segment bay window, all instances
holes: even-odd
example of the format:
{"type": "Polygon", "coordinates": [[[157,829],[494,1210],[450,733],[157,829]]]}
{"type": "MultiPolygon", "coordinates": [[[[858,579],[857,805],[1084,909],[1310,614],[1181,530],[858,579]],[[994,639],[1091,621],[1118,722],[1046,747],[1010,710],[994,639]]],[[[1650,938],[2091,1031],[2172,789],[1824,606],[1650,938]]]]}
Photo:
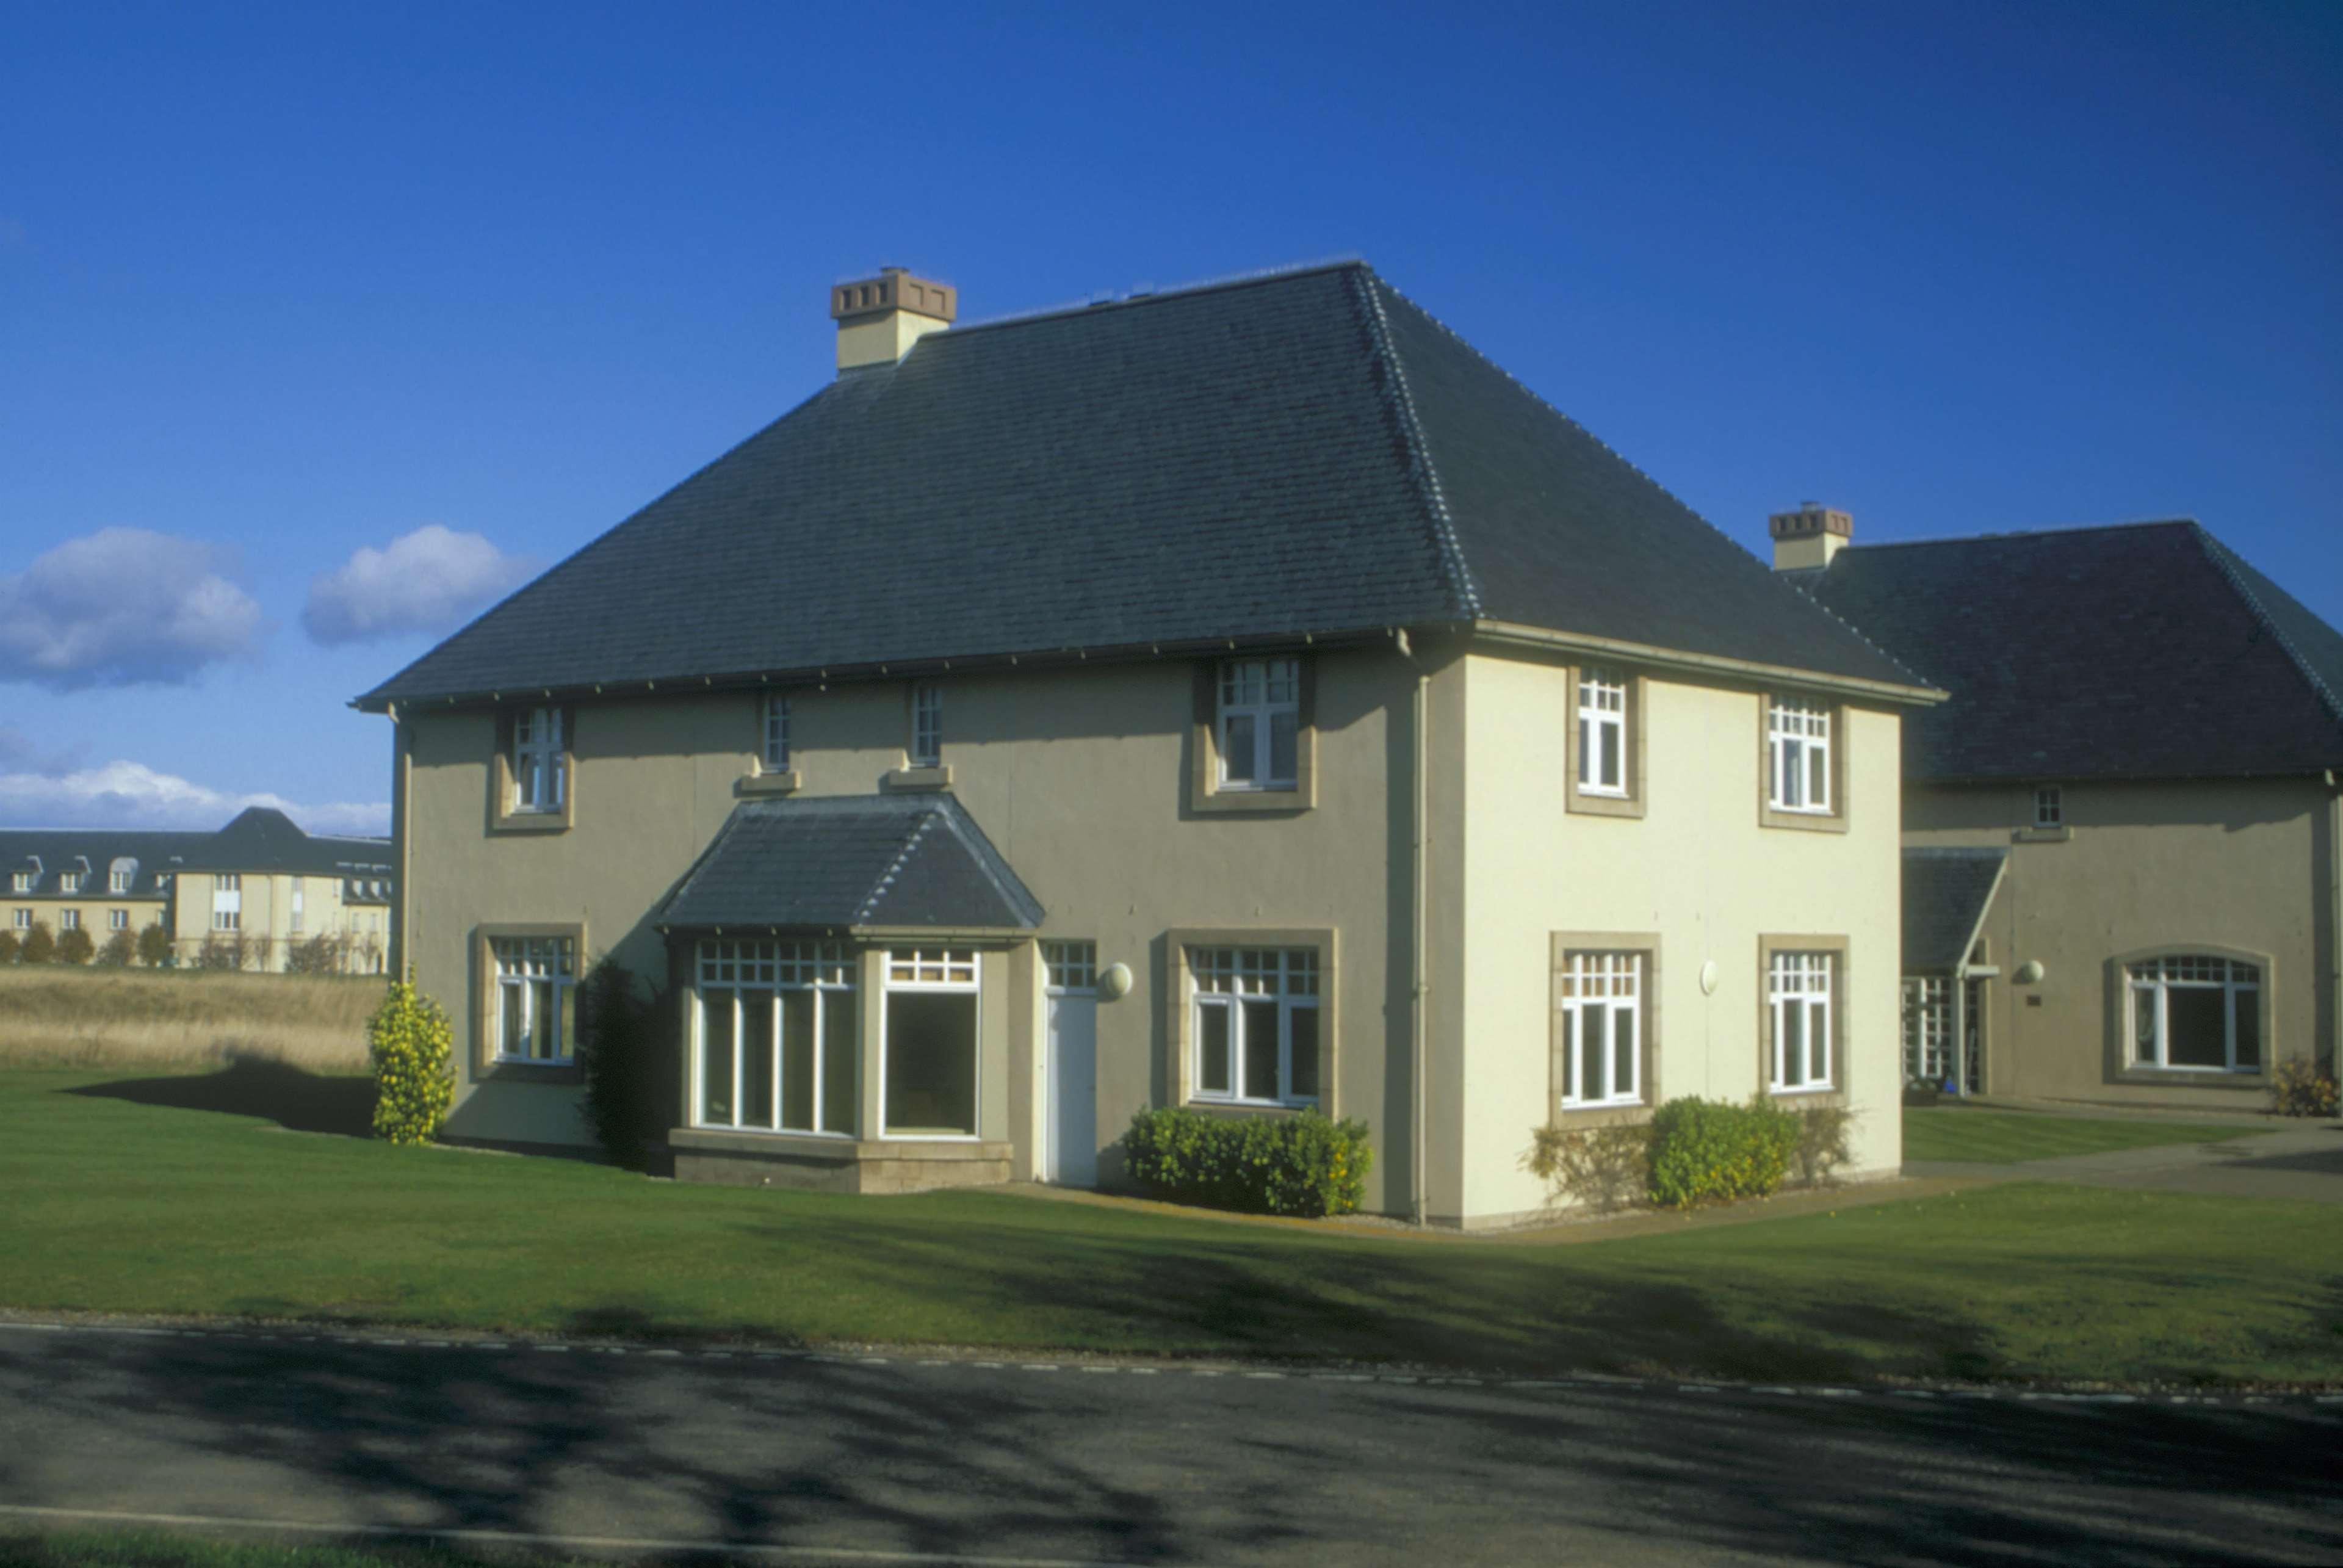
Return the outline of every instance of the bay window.
{"type": "Polygon", "coordinates": [[[953,948],[894,949],[887,954],[882,1044],[881,1121],[886,1137],[974,1137],[978,1132],[979,960],[974,950],[953,948]]]}
{"type": "Polygon", "coordinates": [[[840,943],[826,942],[704,940],[697,948],[698,986],[695,1123],[701,1126],[851,1137],[857,1128],[859,1012],[855,954],[840,943]]]}

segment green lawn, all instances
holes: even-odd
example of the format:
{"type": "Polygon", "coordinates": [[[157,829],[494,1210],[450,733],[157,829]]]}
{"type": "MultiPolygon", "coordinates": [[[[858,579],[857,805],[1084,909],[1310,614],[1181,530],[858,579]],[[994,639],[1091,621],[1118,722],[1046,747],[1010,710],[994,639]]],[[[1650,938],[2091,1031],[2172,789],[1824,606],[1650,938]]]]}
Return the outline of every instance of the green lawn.
{"type": "Polygon", "coordinates": [[[1963,1107],[1912,1107],[1904,1111],[1905,1158],[1908,1161],[1939,1161],[2006,1163],[2179,1143],[2208,1143],[2249,1136],[2268,1129],[2247,1125],[2189,1123],[2065,1117],[2025,1112],[1996,1112],[1963,1107]]]}
{"type": "Polygon", "coordinates": [[[0,1568],[558,1568],[581,1560],[517,1552],[508,1547],[485,1556],[457,1546],[399,1541],[343,1543],[304,1540],[285,1543],[233,1541],[145,1530],[0,1536],[0,1568]]]}
{"type": "MultiPolygon", "coordinates": [[[[2322,1206],[2016,1184],[1755,1223],[1685,1229],[1566,1246],[1395,1237],[1216,1221],[983,1192],[879,1199],[674,1185],[578,1162],[387,1145],[283,1129],[271,1120],[153,1102],[216,1103],[221,1078],[122,1081],[29,1070],[0,1075],[0,1306],[27,1311],[108,1311],[812,1342],[863,1340],[1047,1349],[1401,1360],[1524,1370],[1602,1370],[1801,1380],[1883,1376],[2343,1382],[2343,1267],[2335,1260],[2336,1211],[2322,1206]]],[[[276,1084],[270,1108],[281,1121],[347,1090],[297,1081],[276,1084]]]]}

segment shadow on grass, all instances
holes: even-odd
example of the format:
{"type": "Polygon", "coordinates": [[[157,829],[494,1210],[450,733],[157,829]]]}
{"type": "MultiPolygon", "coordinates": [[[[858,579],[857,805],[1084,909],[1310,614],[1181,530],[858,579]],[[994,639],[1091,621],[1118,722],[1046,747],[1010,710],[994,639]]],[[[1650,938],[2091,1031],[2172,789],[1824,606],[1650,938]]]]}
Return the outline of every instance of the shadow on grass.
{"type": "Polygon", "coordinates": [[[265,1118],[292,1131],[359,1137],[370,1137],[377,1089],[370,1078],[319,1075],[273,1059],[242,1056],[217,1071],[202,1075],[177,1075],[93,1083],[65,1091],[75,1095],[124,1101],[137,1104],[265,1118]]]}

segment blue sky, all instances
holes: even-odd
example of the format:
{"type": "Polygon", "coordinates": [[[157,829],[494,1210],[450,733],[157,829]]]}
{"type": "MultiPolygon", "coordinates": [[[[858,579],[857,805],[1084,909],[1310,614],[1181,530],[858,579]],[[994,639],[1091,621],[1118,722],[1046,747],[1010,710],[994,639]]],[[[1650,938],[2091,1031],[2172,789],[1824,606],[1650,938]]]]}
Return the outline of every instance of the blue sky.
{"type": "Polygon", "coordinates": [[[1340,254],[1363,254],[1396,285],[1753,549],[1768,511],[1810,498],[1848,508],[1867,541],[2193,514],[2328,618],[2343,622],[2343,7],[2335,5],[985,7],[146,7],[0,5],[0,824],[209,824],[265,796],[321,829],[387,824],[388,726],[345,706],[531,565],[556,560],[814,390],[830,376],[829,283],[891,262],[958,283],[965,320],[1340,254]]]}

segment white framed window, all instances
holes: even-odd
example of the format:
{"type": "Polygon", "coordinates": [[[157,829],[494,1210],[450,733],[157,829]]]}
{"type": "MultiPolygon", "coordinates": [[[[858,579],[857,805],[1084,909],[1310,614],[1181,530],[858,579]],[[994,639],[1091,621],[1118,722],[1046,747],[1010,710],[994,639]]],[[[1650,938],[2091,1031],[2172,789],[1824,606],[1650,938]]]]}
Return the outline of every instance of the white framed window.
{"type": "Polygon", "coordinates": [[[1577,680],[1578,788],[1582,793],[1624,798],[1627,794],[1627,685],[1624,678],[1605,669],[1582,668],[1577,680]]]}
{"type": "Polygon", "coordinates": [[[65,894],[78,894],[82,890],[85,874],[77,872],[65,872],[60,874],[60,891],[65,894]]]}
{"type": "Polygon", "coordinates": [[[516,813],[550,813],[561,810],[567,789],[562,711],[558,707],[548,706],[524,709],[515,715],[513,729],[513,800],[511,809],[516,813]]]}
{"type": "Polygon", "coordinates": [[[20,894],[28,894],[34,890],[37,874],[31,871],[16,871],[12,874],[12,891],[20,894]]]}
{"type": "Polygon", "coordinates": [[[19,930],[29,930],[33,923],[33,910],[20,907],[14,910],[12,922],[14,929],[19,930]]]}
{"type": "Polygon", "coordinates": [[[1313,949],[1191,949],[1192,1094],[1199,1101],[1289,1105],[1314,1103],[1320,1095],[1321,984],[1319,955],[1313,949]]]}
{"type": "Polygon", "coordinates": [[[2127,966],[2129,1032],[2133,1062],[2139,1066],[2186,1070],[2255,1072],[2262,1066],[2262,971],[2258,965],[2212,955],[2177,954],[2136,961],[2127,966]]]}
{"type": "Polygon", "coordinates": [[[697,1125],[848,1137],[855,1133],[858,1104],[859,1004],[856,957],[843,943],[821,942],[702,940],[697,950],[698,1000],[694,1119],[697,1125]]]}
{"type": "Polygon", "coordinates": [[[979,1129],[979,960],[972,948],[891,949],[887,955],[884,1010],[882,1017],[881,1125],[885,1137],[974,1138],[979,1129]]]}
{"type": "Polygon", "coordinates": [[[911,766],[920,768],[940,767],[942,689],[938,683],[923,682],[915,684],[912,690],[911,737],[908,755],[911,766]]]}
{"type": "Polygon", "coordinates": [[[1825,815],[1831,810],[1831,711],[1826,706],[1801,699],[1773,697],[1768,699],[1768,733],[1770,765],[1769,799],[1773,809],[1825,815]]]}
{"type": "Polygon", "coordinates": [[[1942,1084],[1952,1078],[1954,1070],[1952,1051],[1953,1025],[1952,980],[1943,976],[1907,976],[1903,980],[1902,1030],[1905,1076],[1908,1081],[1942,1084]]]}
{"type": "Polygon", "coordinates": [[[1088,994],[1095,990],[1097,980],[1096,942],[1086,940],[1053,940],[1041,943],[1048,990],[1058,993],[1088,994]]]}
{"type": "Polygon", "coordinates": [[[764,771],[770,773],[787,772],[790,766],[791,726],[791,699],[786,694],[768,694],[763,702],[761,764],[764,771]]]}
{"type": "Polygon", "coordinates": [[[136,860],[126,858],[114,861],[109,869],[108,891],[115,893],[128,893],[133,890],[137,866],[136,860]]]}
{"type": "Polygon", "coordinates": [[[305,887],[297,877],[293,882],[290,894],[289,931],[296,936],[303,933],[305,920],[305,887]]]}
{"type": "Polygon", "coordinates": [[[116,931],[126,931],[129,928],[129,914],[126,910],[116,909],[109,911],[109,930],[116,931]]]}
{"type": "Polygon", "coordinates": [[[2056,828],[2063,825],[2063,804],[2061,789],[2056,786],[2041,786],[2034,790],[2034,826],[2037,828],[2056,828]]]}
{"type": "Polygon", "coordinates": [[[544,1064],[570,1062],[574,1058],[575,1022],[571,1002],[576,979],[576,942],[569,937],[490,937],[489,943],[495,963],[497,996],[494,1054],[498,1060],[544,1064]]]}
{"type": "Polygon", "coordinates": [[[1832,1030],[1834,955],[1826,951],[1775,951],[1770,955],[1767,980],[1771,1029],[1771,1089],[1783,1092],[1821,1090],[1833,1087],[1832,1030]]]}
{"type": "Polygon", "coordinates": [[[216,932],[235,932],[240,930],[241,900],[241,878],[239,873],[220,873],[214,878],[211,921],[211,930],[216,932]]]}
{"type": "Polygon", "coordinates": [[[1561,1102],[1565,1108],[1639,1103],[1642,1097],[1641,1069],[1644,993],[1644,954],[1633,951],[1574,951],[1565,952],[1557,974],[1556,1002],[1563,1024],[1561,1102]]]}
{"type": "Polygon", "coordinates": [[[66,909],[61,911],[61,930],[68,931],[81,930],[81,911],[75,909],[66,909]]]}
{"type": "Polygon", "coordinates": [[[1220,786],[1223,789],[1289,790],[1297,788],[1301,661],[1294,658],[1228,659],[1221,662],[1217,675],[1216,734],[1220,786]]]}

